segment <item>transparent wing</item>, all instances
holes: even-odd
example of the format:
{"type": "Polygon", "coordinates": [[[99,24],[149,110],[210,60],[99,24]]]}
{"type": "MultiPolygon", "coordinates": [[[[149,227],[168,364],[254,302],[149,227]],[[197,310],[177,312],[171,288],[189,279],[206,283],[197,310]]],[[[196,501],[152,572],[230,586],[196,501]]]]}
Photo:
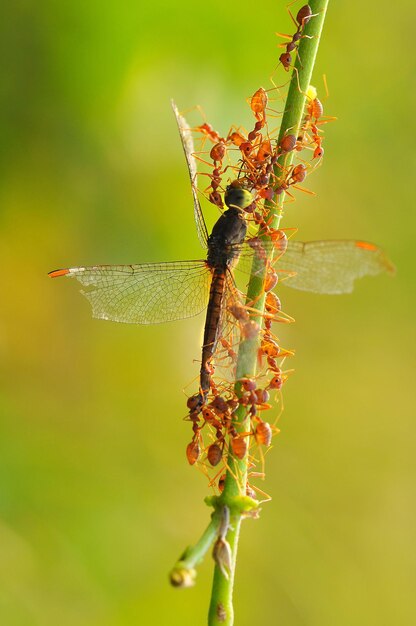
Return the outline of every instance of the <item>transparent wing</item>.
{"type": "Polygon", "coordinates": [[[234,250],[235,256],[238,261],[235,270],[244,274],[251,274],[254,258],[261,273],[268,258],[273,249],[273,267],[277,270],[280,279],[284,285],[295,289],[324,294],[339,294],[352,292],[355,279],[370,275],[376,275],[383,272],[394,273],[395,269],[383,251],[373,244],[364,241],[342,240],[314,241],[306,243],[288,240],[286,252],[284,242],[262,241],[255,237],[242,243],[230,246],[234,250]]]}
{"type": "Polygon", "coordinates": [[[203,248],[207,248],[208,234],[198,197],[197,188],[197,168],[195,159],[193,155],[195,151],[192,134],[190,128],[185,119],[179,112],[175,104],[172,99],[171,103],[176,119],[187,164],[190,178],[194,207],[194,217],[196,223],[198,238],[203,248]]]}
{"type": "Polygon", "coordinates": [[[370,243],[350,240],[329,240],[303,243],[289,240],[287,250],[279,262],[279,266],[282,270],[295,273],[283,283],[290,288],[324,294],[339,294],[352,292],[355,279],[370,275],[376,275],[382,272],[394,273],[394,267],[381,249],[370,243]]]}
{"type": "Polygon", "coordinates": [[[64,276],[75,277],[86,289],[80,291],[91,303],[94,318],[128,323],[151,324],[187,318],[196,315],[207,306],[211,277],[211,273],[204,261],[184,261],[168,263],[152,263],[136,265],[104,265],[73,268],[51,272],[50,277],[64,276]]]}
{"type": "Polygon", "coordinates": [[[266,260],[270,255],[273,250],[273,262],[275,262],[283,255],[286,248],[286,242],[284,242],[282,248],[282,242],[280,241],[275,242],[270,240],[264,241],[256,237],[246,239],[242,244],[233,244],[228,247],[234,252],[235,258],[235,269],[246,274],[252,273],[253,257],[259,262],[260,269],[263,269],[262,262],[266,263],[266,260]]]}

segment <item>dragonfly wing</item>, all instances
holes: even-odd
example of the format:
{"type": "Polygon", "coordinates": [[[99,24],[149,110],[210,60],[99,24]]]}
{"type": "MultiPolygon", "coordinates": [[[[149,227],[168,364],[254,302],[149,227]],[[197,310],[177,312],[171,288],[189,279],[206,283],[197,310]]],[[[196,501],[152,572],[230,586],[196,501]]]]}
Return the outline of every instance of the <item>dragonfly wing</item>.
{"type": "Polygon", "coordinates": [[[198,197],[197,186],[197,168],[195,159],[193,155],[195,151],[191,129],[183,116],[179,112],[175,104],[172,99],[172,106],[176,119],[186,160],[190,177],[194,208],[194,214],[197,230],[198,238],[203,248],[207,248],[208,234],[198,197]]]}
{"type": "Polygon", "coordinates": [[[207,305],[211,274],[204,261],[184,261],[168,263],[152,263],[136,265],[104,265],[73,268],[51,272],[50,277],[62,276],[75,277],[86,289],[80,291],[91,303],[94,318],[128,323],[147,324],[158,323],[191,317],[202,311],[207,305]]]}
{"type": "Polygon", "coordinates": [[[273,263],[277,260],[284,254],[287,243],[287,239],[282,243],[281,241],[275,242],[271,240],[262,240],[256,237],[250,238],[240,244],[233,244],[229,247],[234,251],[236,262],[236,270],[249,275],[252,271],[254,259],[261,272],[268,259],[273,251],[273,263]]]}
{"type": "MultiPolygon", "coordinates": [[[[350,240],[329,240],[308,242],[289,241],[287,250],[280,260],[279,265],[285,272],[293,273],[284,284],[295,289],[324,294],[340,294],[352,292],[355,279],[370,275],[376,275],[382,272],[394,273],[394,267],[381,249],[367,242],[350,240]]],[[[282,271],[281,278],[285,277],[282,271]]]]}

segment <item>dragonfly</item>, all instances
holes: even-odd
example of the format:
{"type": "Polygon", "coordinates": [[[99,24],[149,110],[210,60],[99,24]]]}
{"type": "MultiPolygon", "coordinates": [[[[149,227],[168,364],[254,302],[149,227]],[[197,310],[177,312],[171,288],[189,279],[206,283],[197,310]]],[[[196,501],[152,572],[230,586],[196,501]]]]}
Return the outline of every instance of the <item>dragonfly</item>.
{"type": "MultiPolygon", "coordinates": [[[[55,270],[48,274],[53,278],[64,276],[77,279],[85,289],[80,292],[90,301],[94,318],[134,324],[154,324],[188,318],[206,311],[199,384],[202,398],[206,400],[211,384],[211,362],[232,302],[239,301],[233,273],[237,263],[261,255],[256,243],[262,251],[275,243],[247,238],[247,225],[243,210],[253,201],[252,193],[236,185],[227,187],[224,200],[227,207],[208,234],[197,191],[197,170],[191,129],[173,102],[172,103],[184,152],[191,184],[195,220],[199,242],[207,250],[206,259],[143,264],[82,266],[55,270]]],[[[323,294],[341,294],[351,292],[355,280],[364,276],[393,271],[393,267],[383,251],[375,245],[363,241],[343,240],[302,242],[289,240],[284,251],[275,250],[288,277],[284,284],[296,289],[323,294]]]]}

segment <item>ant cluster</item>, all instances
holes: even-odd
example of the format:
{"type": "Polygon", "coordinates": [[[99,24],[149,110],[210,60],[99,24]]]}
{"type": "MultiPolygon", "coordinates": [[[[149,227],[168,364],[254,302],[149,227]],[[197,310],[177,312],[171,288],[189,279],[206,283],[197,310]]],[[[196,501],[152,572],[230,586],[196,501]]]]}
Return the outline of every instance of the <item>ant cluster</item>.
{"type": "MultiPolygon", "coordinates": [[[[190,465],[196,464],[210,477],[210,470],[222,462],[220,471],[210,480],[210,484],[222,490],[224,481],[224,468],[230,470],[226,459],[229,448],[237,459],[242,459],[249,453],[249,467],[252,471],[256,463],[256,452],[264,460],[262,447],[269,448],[273,434],[279,432],[275,422],[271,423],[261,417],[264,411],[271,408],[270,395],[281,401],[281,388],[292,371],[283,369],[284,361],[294,353],[283,348],[272,330],[273,323],[294,321],[282,309],[280,300],[273,290],[279,280],[273,263],[285,253],[288,243],[287,231],[273,227],[269,218],[271,207],[278,206],[279,198],[283,192],[293,199],[290,188],[298,188],[323,155],[322,136],[319,126],[330,118],[322,120],[323,107],[314,88],[310,87],[307,94],[304,116],[298,133],[291,133],[289,129],[280,140],[276,139],[276,131],[269,129],[270,108],[268,91],[260,87],[248,101],[254,120],[253,128],[249,131],[234,126],[224,138],[206,122],[192,129],[195,136],[201,139],[201,152],[195,152],[193,156],[207,165],[209,170],[203,174],[210,178],[209,186],[202,192],[209,202],[222,211],[234,207],[243,213],[246,223],[256,227],[257,235],[249,236],[241,250],[239,268],[245,254],[261,268],[265,304],[261,325],[252,319],[260,317],[255,302],[243,304],[243,295],[229,282],[223,306],[224,312],[216,336],[211,357],[202,362],[200,390],[187,399],[188,414],[186,418],[192,425],[193,436],[185,452],[190,465]],[[235,379],[238,347],[243,340],[258,341],[257,375],[235,379]],[[251,427],[249,432],[236,432],[234,412],[241,406],[250,417],[251,427]],[[300,160],[295,164],[286,165],[286,155],[313,150],[312,160],[300,160]],[[209,151],[202,151],[207,141],[213,144],[209,151]],[[218,370],[225,373],[223,377],[218,376],[218,370]],[[271,262],[269,252],[272,247],[273,253],[271,262]]],[[[306,4],[299,10],[295,19],[296,31],[292,36],[282,35],[290,41],[283,46],[287,49],[278,59],[285,71],[291,67],[293,51],[297,50],[305,26],[313,16],[310,6],[306,4]]],[[[253,488],[248,486],[247,493],[254,496],[253,488]]]]}

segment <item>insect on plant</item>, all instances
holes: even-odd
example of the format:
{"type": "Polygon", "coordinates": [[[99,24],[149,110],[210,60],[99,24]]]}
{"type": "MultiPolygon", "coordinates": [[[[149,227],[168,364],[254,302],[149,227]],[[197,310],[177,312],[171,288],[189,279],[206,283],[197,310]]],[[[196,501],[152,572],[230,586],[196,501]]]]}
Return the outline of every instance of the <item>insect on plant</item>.
{"type": "Polygon", "coordinates": [[[296,229],[279,227],[285,198],[302,183],[314,168],[301,156],[313,149],[313,159],[323,159],[321,124],[334,118],[323,118],[323,108],[309,80],[326,10],[326,1],[318,0],[300,8],[293,20],[297,27],[279,60],[285,71],[293,70],[284,113],[279,130],[270,128],[267,91],[262,86],[247,100],[255,122],[251,131],[234,126],[227,134],[220,134],[207,122],[191,127],[173,102],[173,107],[190,179],[195,223],[199,242],[206,252],[204,259],[142,264],[81,266],[51,271],[49,276],[75,278],[83,285],[82,294],[90,301],[94,318],[136,324],[153,324],[187,318],[206,311],[198,389],[187,400],[187,421],[191,422],[192,436],[185,453],[189,464],[198,466],[208,478],[215,495],[207,501],[215,508],[210,524],[199,542],[185,552],[172,571],[171,584],[184,587],[194,584],[196,564],[206,552],[209,545],[214,545],[215,574],[209,624],[233,624],[231,597],[239,526],[244,516],[258,516],[259,496],[265,493],[249,483],[250,476],[264,476],[264,448],[268,448],[279,429],[264,417],[275,401],[280,402],[282,387],[293,371],[286,366],[294,351],[283,347],[273,330],[274,324],[286,324],[294,321],[284,310],[275,290],[281,285],[320,294],[342,294],[351,292],[355,279],[394,270],[382,250],[373,244],[358,240],[341,240],[302,242],[292,239],[296,229]],[[207,229],[199,196],[204,195],[220,214],[209,234],[207,229]],[[205,190],[199,188],[197,162],[205,164],[210,182],[205,190]],[[237,273],[250,277],[247,289],[241,289],[237,273]],[[201,150],[194,149],[197,139],[201,144],[201,150]],[[253,471],[260,461],[262,472],[253,471]],[[298,55],[295,65],[291,55],[298,55]]]}
{"type": "MultiPolygon", "coordinates": [[[[94,317],[117,322],[148,324],[179,320],[206,311],[198,393],[188,400],[190,419],[194,425],[194,436],[187,455],[191,465],[198,461],[200,449],[199,442],[202,425],[214,423],[204,415],[203,408],[208,405],[210,393],[215,392],[213,377],[215,369],[213,358],[218,347],[223,347],[230,337],[235,326],[239,325],[241,332],[259,334],[260,328],[250,324],[250,311],[243,303],[241,294],[236,287],[233,274],[234,266],[251,264],[254,256],[266,269],[265,290],[270,298],[279,278],[279,271],[269,264],[267,254],[273,251],[275,261],[281,259],[284,283],[288,287],[322,294],[338,294],[351,292],[355,279],[388,269],[388,262],[383,252],[373,244],[357,241],[318,241],[305,243],[287,240],[284,231],[275,231],[268,241],[247,234],[250,215],[246,210],[253,204],[264,203],[261,194],[256,201],[257,188],[243,179],[236,179],[230,182],[224,195],[225,210],[218,219],[209,235],[205,223],[197,191],[197,170],[191,131],[184,118],[173,104],[191,181],[196,227],[200,243],[208,252],[205,260],[123,265],[102,265],[54,270],[49,275],[54,278],[64,276],[76,278],[85,288],[81,293],[90,301],[94,317]]],[[[280,350],[269,331],[261,349],[263,355],[273,357],[281,355],[280,350]]],[[[305,175],[305,165],[299,164],[290,170],[289,182],[301,182],[305,175]]],[[[230,433],[230,425],[225,423],[224,416],[230,417],[231,410],[229,405],[218,410],[214,402],[214,409],[223,421],[225,430],[230,433]]],[[[274,150],[281,151],[287,140],[287,135],[274,150]]],[[[267,232],[268,226],[264,221],[261,226],[267,232]]],[[[296,142],[291,142],[290,149],[294,148],[296,142]]]]}

